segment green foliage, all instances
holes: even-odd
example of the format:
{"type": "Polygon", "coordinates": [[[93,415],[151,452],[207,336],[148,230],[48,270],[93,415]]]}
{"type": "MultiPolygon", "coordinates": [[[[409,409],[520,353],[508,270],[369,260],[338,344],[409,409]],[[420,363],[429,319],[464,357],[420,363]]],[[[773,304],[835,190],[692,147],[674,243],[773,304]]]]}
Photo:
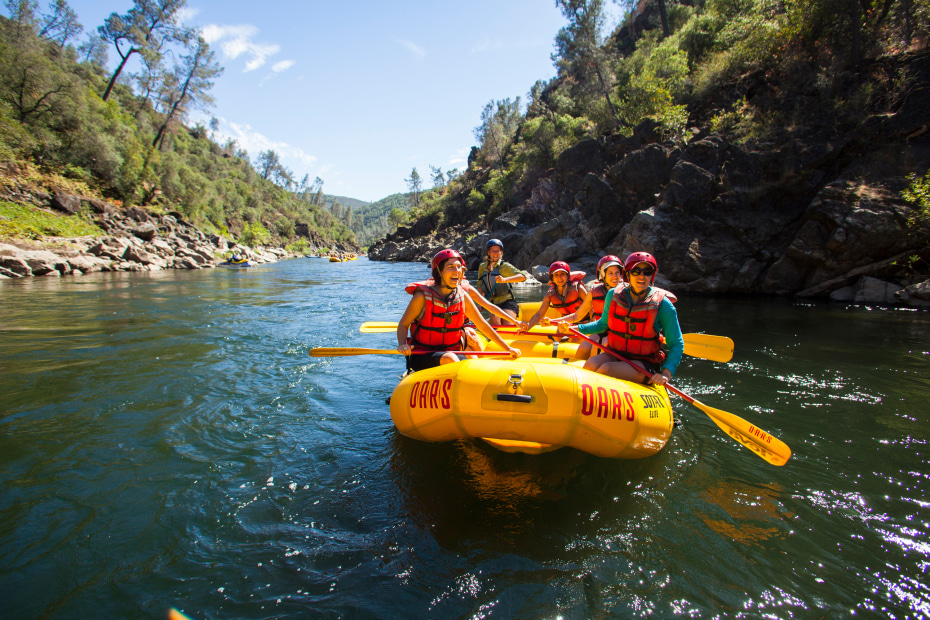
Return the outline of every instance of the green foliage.
{"type": "Polygon", "coordinates": [[[259,222],[248,223],[244,226],[238,239],[238,243],[250,247],[260,246],[265,244],[270,240],[271,236],[265,227],[259,222]]]}
{"type": "Polygon", "coordinates": [[[915,211],[910,219],[913,224],[926,224],[930,223],[930,170],[922,178],[913,173],[907,176],[909,185],[901,194],[904,199],[915,206],[915,211]]]}
{"type": "Polygon", "coordinates": [[[104,235],[104,231],[77,215],[66,215],[54,213],[30,206],[0,201],[0,237],[23,238],[36,239],[44,236],[75,237],[90,235],[104,235]]]}
{"type": "MultiPolygon", "coordinates": [[[[212,61],[212,53],[202,40],[191,46],[180,39],[172,39],[179,65],[171,70],[159,63],[149,65],[152,80],[173,87],[174,93],[166,93],[167,114],[156,111],[139,75],[127,79],[139,84],[138,96],[122,80],[109,83],[114,74],[103,74],[99,54],[85,54],[81,63],[72,47],[61,49],[65,32],[55,31],[43,38],[36,35],[37,19],[16,22],[0,18],[0,161],[15,161],[17,169],[38,169],[37,189],[52,191],[83,185],[81,192],[120,203],[137,204],[164,211],[176,210],[201,228],[245,234],[255,242],[285,244],[295,239],[299,224],[305,225],[309,234],[327,244],[333,241],[355,242],[351,226],[359,221],[349,210],[346,220],[331,216],[309,191],[322,195],[320,180],[296,193],[291,173],[282,167],[266,180],[261,178],[242,149],[233,142],[220,146],[212,141],[205,127],[186,128],[178,121],[191,104],[210,101],[208,90],[219,69],[212,61]],[[194,90],[183,91],[187,75],[193,75],[194,90]],[[260,222],[272,223],[268,232],[260,222]]],[[[156,49],[132,52],[152,61],[159,59],[156,49]]],[[[342,203],[351,207],[355,204],[348,198],[342,203]]]]}
{"type": "Polygon", "coordinates": [[[544,117],[542,116],[529,119],[524,123],[521,132],[522,141],[518,148],[517,158],[522,158],[524,166],[543,168],[550,168],[555,165],[556,160],[563,151],[576,143],[581,139],[593,135],[594,125],[590,120],[584,117],[573,117],[567,114],[552,114],[544,117]]]}
{"type": "Polygon", "coordinates": [[[310,252],[311,248],[310,244],[306,239],[302,238],[298,238],[297,241],[287,245],[285,248],[289,253],[294,254],[306,254],[310,252]]]}
{"type": "Polygon", "coordinates": [[[480,215],[483,215],[487,212],[486,199],[485,195],[475,188],[469,192],[467,199],[467,208],[480,215]]]}
{"type": "Polygon", "coordinates": [[[784,28],[787,16],[772,0],[720,0],[709,3],[708,15],[692,18],[700,21],[693,26],[714,39],[708,46],[705,37],[697,49],[703,60],[694,73],[694,90],[696,97],[704,96],[719,85],[735,78],[744,73],[762,68],[773,61],[785,43],[787,34],[784,28]]]}

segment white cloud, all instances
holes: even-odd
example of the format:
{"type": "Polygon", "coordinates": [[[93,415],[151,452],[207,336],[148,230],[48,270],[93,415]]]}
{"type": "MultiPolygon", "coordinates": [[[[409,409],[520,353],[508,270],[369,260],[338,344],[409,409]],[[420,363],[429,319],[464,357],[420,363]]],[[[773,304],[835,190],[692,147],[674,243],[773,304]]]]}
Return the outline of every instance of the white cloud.
{"type": "Polygon", "coordinates": [[[186,7],[182,7],[176,14],[176,18],[177,22],[183,24],[188,22],[192,19],[199,14],[200,10],[196,8],[186,7]]]}
{"type": "Polygon", "coordinates": [[[289,68],[294,65],[295,61],[293,60],[285,60],[277,63],[272,66],[272,72],[278,73],[283,71],[289,68]]]}
{"type": "Polygon", "coordinates": [[[220,41],[219,46],[224,56],[229,59],[235,59],[242,55],[251,57],[245,66],[244,72],[252,71],[264,65],[269,57],[277,54],[280,50],[280,46],[276,44],[259,43],[252,40],[258,32],[257,27],[248,24],[240,25],[223,25],[209,24],[202,29],[202,35],[209,45],[220,41]]]}
{"type": "MultiPolygon", "coordinates": [[[[261,152],[270,149],[275,150],[283,159],[298,162],[307,168],[313,167],[317,161],[316,157],[305,152],[299,147],[293,146],[285,142],[275,141],[252,129],[250,125],[231,122],[221,120],[220,134],[222,139],[218,140],[221,144],[225,139],[232,138],[254,158],[261,152]]],[[[302,176],[298,171],[297,176],[302,176]]]]}
{"type": "Polygon", "coordinates": [[[395,39],[397,43],[404,47],[419,57],[422,58],[426,56],[426,51],[414,43],[406,40],[399,39],[395,39]]]}
{"type": "Polygon", "coordinates": [[[448,160],[448,166],[451,168],[457,168],[461,171],[466,167],[468,154],[470,153],[470,148],[462,148],[455,152],[448,160]]]}

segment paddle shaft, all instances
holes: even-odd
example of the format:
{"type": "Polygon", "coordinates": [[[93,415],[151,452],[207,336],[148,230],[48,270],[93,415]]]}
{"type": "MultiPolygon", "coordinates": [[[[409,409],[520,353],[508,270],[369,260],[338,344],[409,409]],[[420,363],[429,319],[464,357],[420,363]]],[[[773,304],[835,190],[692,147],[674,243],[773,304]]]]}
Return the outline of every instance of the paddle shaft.
{"type": "MultiPolygon", "coordinates": [[[[784,442],[734,414],[709,407],[666,382],[664,387],[704,412],[722,429],[729,434],[732,438],[746,447],[771,464],[778,466],[784,465],[791,456],[791,450],[784,442]]],[[[652,373],[639,364],[628,359],[612,350],[605,347],[598,342],[585,336],[572,327],[571,334],[586,341],[617,359],[626,363],[646,376],[651,377],[652,373]]]]}
{"type": "MultiPolygon", "coordinates": [[[[310,357],[334,357],[364,355],[374,354],[395,355],[404,355],[399,351],[391,349],[349,348],[314,348],[309,351],[310,357]]],[[[510,356],[509,351],[450,351],[457,354],[494,357],[492,356],[510,356]]],[[[410,354],[426,354],[440,352],[431,350],[413,349],[410,354]]]]}
{"type": "MultiPolygon", "coordinates": [[[[733,340],[727,337],[704,334],[685,333],[683,337],[684,343],[684,354],[692,357],[725,363],[732,359],[734,348],[733,340]]],[[[496,326],[497,333],[517,336],[518,338],[522,335],[533,336],[540,336],[555,339],[562,335],[557,332],[530,330],[524,333],[511,326],[496,326]]],[[[360,333],[395,333],[398,324],[394,322],[365,322],[360,328],[360,333]]]]}

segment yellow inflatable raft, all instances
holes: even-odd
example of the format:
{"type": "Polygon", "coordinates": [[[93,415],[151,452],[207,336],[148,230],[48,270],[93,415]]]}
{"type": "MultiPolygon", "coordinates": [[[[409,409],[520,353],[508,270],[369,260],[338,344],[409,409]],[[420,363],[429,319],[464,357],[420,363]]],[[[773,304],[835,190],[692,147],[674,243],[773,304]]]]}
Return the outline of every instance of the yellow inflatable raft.
{"type": "Polygon", "coordinates": [[[630,383],[583,370],[579,363],[571,364],[564,360],[543,358],[508,360],[481,358],[445,365],[411,374],[398,383],[390,399],[391,416],[398,432],[418,440],[440,442],[466,438],[482,438],[503,451],[538,453],[569,446],[600,457],[631,459],[652,456],[664,447],[672,431],[673,413],[665,388],[630,383]]]}

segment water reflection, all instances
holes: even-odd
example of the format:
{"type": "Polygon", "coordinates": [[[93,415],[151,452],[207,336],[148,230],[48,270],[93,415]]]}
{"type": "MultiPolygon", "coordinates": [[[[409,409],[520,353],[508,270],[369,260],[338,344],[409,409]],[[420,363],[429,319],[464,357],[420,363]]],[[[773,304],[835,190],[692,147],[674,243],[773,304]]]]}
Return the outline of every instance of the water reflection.
{"type": "Polygon", "coordinates": [[[706,402],[759,424],[791,445],[795,455],[784,468],[774,468],[728,438],[701,411],[673,398],[677,425],[665,449],[650,459],[616,462],[565,449],[538,456],[500,453],[479,440],[430,445],[397,435],[385,404],[403,365],[391,356],[310,360],[306,349],[315,346],[390,347],[393,335],[359,335],[363,320],[397,320],[409,297],[398,286],[368,287],[371,282],[404,283],[422,278],[428,267],[355,262],[340,266],[307,259],[248,270],[117,274],[0,283],[0,468],[0,593],[4,619],[78,617],[91,609],[102,617],[136,617],[178,606],[196,617],[274,618],[333,617],[846,617],[904,617],[930,613],[930,595],[924,578],[930,557],[928,370],[930,315],[771,300],[682,298],[678,303],[683,329],[731,336],[737,344],[733,363],[684,360],[675,384],[706,402]]]}

